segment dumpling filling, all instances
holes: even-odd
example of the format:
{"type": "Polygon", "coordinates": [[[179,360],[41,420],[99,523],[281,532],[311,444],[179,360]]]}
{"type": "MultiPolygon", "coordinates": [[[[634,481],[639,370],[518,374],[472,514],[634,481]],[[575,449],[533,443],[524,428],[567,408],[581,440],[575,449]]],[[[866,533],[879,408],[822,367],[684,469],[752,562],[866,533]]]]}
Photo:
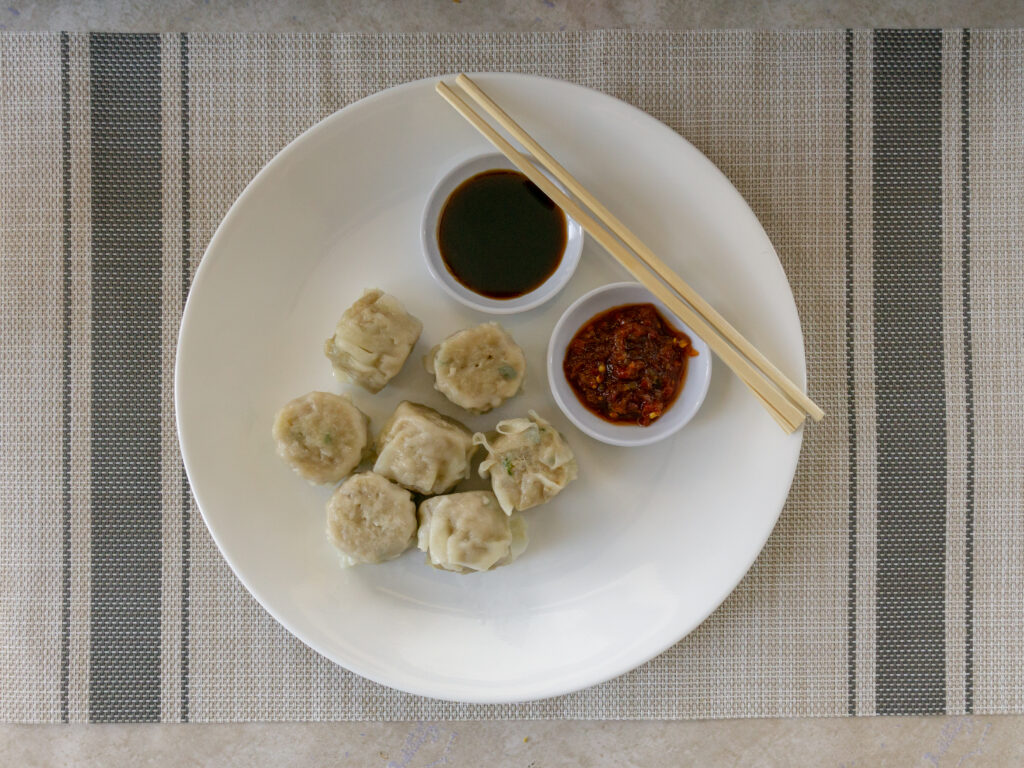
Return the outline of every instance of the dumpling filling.
{"type": "Polygon", "coordinates": [[[378,563],[396,558],[414,543],[416,531],[416,509],[410,493],[373,472],[365,472],[352,476],[336,490],[327,504],[327,535],[339,552],[343,566],[365,563],[378,563]]]}
{"type": "Polygon", "coordinates": [[[497,323],[489,322],[457,332],[435,347],[424,359],[425,367],[435,378],[435,387],[453,403],[474,413],[481,414],[497,407],[520,391],[526,369],[525,354],[509,334],[497,323]]]}
{"type": "Polygon", "coordinates": [[[313,392],[288,402],[276,415],[272,433],[277,443],[277,452],[300,475],[311,482],[320,484],[335,483],[353,471],[366,455],[369,441],[369,420],[346,396],[322,392],[313,392]]]}
{"type": "Polygon", "coordinates": [[[577,477],[577,463],[573,452],[557,430],[531,410],[528,418],[507,419],[498,423],[493,433],[475,433],[473,442],[486,448],[488,454],[479,467],[480,477],[490,477],[493,491],[506,514],[531,508],[549,501],[577,477]]]}

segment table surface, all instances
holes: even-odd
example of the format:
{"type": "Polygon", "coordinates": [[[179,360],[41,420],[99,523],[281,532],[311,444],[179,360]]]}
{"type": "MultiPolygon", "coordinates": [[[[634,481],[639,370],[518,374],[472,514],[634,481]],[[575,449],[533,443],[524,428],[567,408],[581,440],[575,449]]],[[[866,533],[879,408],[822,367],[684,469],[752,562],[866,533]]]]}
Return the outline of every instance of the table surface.
{"type": "MultiPolygon", "coordinates": [[[[1019,738],[1024,716],[969,716],[790,720],[615,722],[266,723],[211,725],[158,725],[0,726],[0,765],[108,765],[125,756],[144,756],[143,764],[178,766],[212,763],[220,765],[371,765],[410,766],[479,764],[484,756],[505,755],[503,763],[537,767],[560,764],[652,766],[686,763],[756,765],[805,764],[845,766],[914,764],[962,766],[1018,764],[1024,759],[1024,746],[1019,738]]],[[[718,27],[880,27],[884,26],[975,27],[1024,25],[1024,5],[1014,0],[901,0],[772,0],[750,6],[725,0],[573,0],[554,2],[429,0],[400,6],[378,0],[255,0],[215,3],[74,0],[11,1],[0,12],[0,30],[223,31],[327,31],[368,32],[551,30],[606,27],[661,28],[718,27]]]]}

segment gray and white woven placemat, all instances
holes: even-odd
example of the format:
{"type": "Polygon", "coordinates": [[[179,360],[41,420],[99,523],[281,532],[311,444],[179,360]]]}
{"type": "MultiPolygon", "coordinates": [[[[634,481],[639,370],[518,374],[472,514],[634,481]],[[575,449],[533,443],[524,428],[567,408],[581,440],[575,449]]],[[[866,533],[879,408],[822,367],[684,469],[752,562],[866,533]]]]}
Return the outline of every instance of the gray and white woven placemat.
{"type": "Polygon", "coordinates": [[[1024,711],[1024,33],[1017,31],[631,33],[604,31],[565,34],[336,36],[12,35],[0,36],[0,720],[73,721],[515,718],[662,718],[1024,711]],[[782,258],[798,302],[806,338],[811,393],[830,417],[809,429],[791,497],[770,542],[740,587],[702,627],[662,656],[617,680],[563,698],[512,706],[468,706],[421,699],[377,686],[334,666],[293,639],[250,599],[217,552],[188,494],[173,429],[172,378],[176,332],[190,277],[219,221],[249,179],[289,140],[339,107],[398,82],[462,70],[523,71],[575,81],[631,102],[679,131],[720,166],[755,209],[782,258]]]}

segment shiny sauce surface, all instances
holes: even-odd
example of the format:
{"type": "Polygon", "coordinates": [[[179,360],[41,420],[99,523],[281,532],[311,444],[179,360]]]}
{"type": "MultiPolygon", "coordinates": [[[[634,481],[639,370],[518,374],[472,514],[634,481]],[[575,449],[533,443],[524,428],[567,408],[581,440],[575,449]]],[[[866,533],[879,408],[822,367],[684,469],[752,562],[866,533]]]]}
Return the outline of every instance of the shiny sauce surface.
{"type": "Polygon", "coordinates": [[[649,426],[673,404],[684,385],[688,358],[696,354],[689,337],[671,326],[652,304],[633,304],[615,307],[593,317],[577,331],[567,348],[563,362],[563,371],[579,401],[593,413],[613,423],[649,426]]]}
{"type": "Polygon", "coordinates": [[[565,215],[543,192],[517,170],[492,170],[478,174],[466,180],[451,193],[442,209],[437,228],[439,251],[447,269],[457,281],[477,294],[496,299],[511,299],[533,291],[547,280],[559,266],[566,246],[567,230],[565,215]]]}

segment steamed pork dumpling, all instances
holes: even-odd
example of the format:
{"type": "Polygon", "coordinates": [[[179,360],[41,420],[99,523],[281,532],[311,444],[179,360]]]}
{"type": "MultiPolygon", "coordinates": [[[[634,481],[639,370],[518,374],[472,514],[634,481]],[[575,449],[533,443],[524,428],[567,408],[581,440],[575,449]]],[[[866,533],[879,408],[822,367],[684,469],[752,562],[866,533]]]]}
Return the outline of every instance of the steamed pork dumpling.
{"type": "Polygon", "coordinates": [[[339,552],[344,566],[364,563],[378,563],[396,558],[412,545],[416,532],[416,509],[410,493],[373,472],[365,472],[353,476],[340,485],[327,503],[327,535],[339,552]]]}
{"type": "Polygon", "coordinates": [[[422,328],[421,322],[408,313],[397,299],[376,289],[369,289],[350,307],[344,312],[336,327],[334,335],[325,342],[324,352],[331,362],[336,376],[345,381],[355,383],[373,393],[380,391],[399,371],[419,338],[422,328]]]}
{"type": "Polygon", "coordinates": [[[403,401],[385,424],[377,442],[378,456],[373,470],[408,489],[427,495],[436,495],[448,491],[461,480],[469,477],[471,458],[476,449],[471,432],[464,425],[424,405],[403,401]]]}
{"type": "Polygon", "coordinates": [[[435,376],[435,387],[453,403],[474,413],[485,413],[517,394],[521,388],[526,368],[525,357],[522,350],[508,333],[497,323],[489,322],[453,334],[432,350],[424,360],[427,370],[435,376]]]}
{"type": "Polygon", "coordinates": [[[436,568],[461,573],[484,571],[511,563],[526,549],[527,541],[525,520],[518,513],[508,516],[501,509],[494,495],[486,491],[473,491],[429,498],[419,505],[418,548],[427,553],[428,563],[436,568]]]}
{"type": "Polygon", "coordinates": [[[321,484],[337,482],[353,471],[364,457],[369,441],[369,420],[346,396],[315,391],[291,401],[278,412],[271,432],[277,443],[277,452],[300,475],[311,482],[321,484]]]}
{"type": "Polygon", "coordinates": [[[573,453],[561,435],[548,423],[531,410],[528,418],[517,418],[500,421],[492,434],[475,433],[474,443],[484,446],[488,453],[478,470],[482,478],[490,476],[493,491],[505,513],[510,514],[515,510],[522,511],[546,502],[555,496],[577,477],[577,464],[573,453]]]}

